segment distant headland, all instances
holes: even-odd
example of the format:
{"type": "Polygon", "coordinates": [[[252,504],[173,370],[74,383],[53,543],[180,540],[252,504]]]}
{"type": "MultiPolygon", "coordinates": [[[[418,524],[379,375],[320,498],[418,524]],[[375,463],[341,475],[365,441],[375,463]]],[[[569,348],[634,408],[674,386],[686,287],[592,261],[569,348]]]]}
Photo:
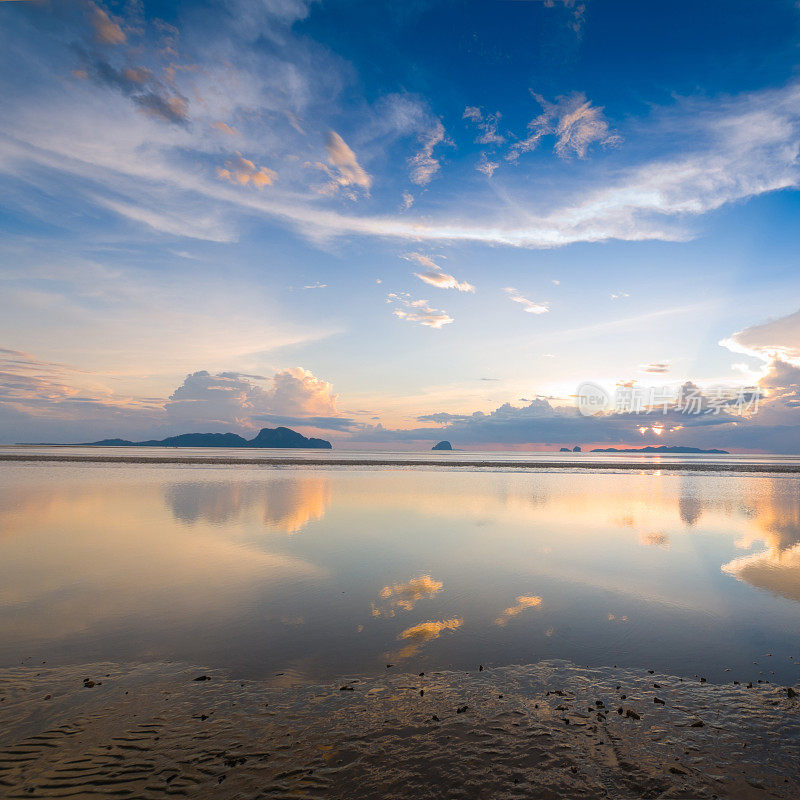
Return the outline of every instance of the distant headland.
{"type": "Polygon", "coordinates": [[[297,432],[285,427],[278,427],[273,429],[263,427],[253,439],[248,440],[234,433],[190,433],[173,436],[160,440],[150,440],[137,442],[116,438],[84,443],[80,446],[115,447],[217,447],[266,448],[291,448],[332,449],[331,442],[316,438],[308,438],[297,432]]]}
{"type": "Polygon", "coordinates": [[[431,449],[435,451],[441,451],[443,450],[452,452],[453,448],[450,442],[446,440],[443,440],[434,445],[431,449]]]}
{"type": "Polygon", "coordinates": [[[729,454],[729,451],[718,449],[702,449],[694,447],[684,446],[663,446],[648,446],[640,448],[595,448],[590,452],[621,453],[644,453],[667,454],[729,454]]]}

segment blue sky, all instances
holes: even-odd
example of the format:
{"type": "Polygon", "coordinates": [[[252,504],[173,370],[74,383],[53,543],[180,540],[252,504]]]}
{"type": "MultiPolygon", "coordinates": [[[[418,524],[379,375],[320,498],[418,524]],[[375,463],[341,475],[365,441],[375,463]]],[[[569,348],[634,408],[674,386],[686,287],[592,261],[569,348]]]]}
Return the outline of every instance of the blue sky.
{"type": "Polygon", "coordinates": [[[196,429],[249,431],[282,421],[346,447],[415,446],[446,436],[476,447],[557,446],[574,442],[681,443],[755,450],[800,450],[795,417],[800,358],[798,242],[800,115],[800,9],[795,2],[618,3],[599,0],[366,3],[344,0],[227,0],[213,3],[85,2],[34,3],[1,1],[0,170],[0,441],[73,441],[115,435],[145,438],[196,429]],[[690,430],[675,421],[651,426],[613,413],[576,424],[572,396],[581,381],[646,386],[760,386],[761,410],[746,419],[705,419],[690,430]]]}

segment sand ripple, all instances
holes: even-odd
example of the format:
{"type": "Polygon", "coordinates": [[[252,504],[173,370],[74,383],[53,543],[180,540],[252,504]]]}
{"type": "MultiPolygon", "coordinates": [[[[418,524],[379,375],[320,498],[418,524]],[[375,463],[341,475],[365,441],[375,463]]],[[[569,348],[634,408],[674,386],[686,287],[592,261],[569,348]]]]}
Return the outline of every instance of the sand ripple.
{"type": "Polygon", "coordinates": [[[17,668],[0,672],[0,796],[11,798],[160,798],[170,796],[200,798],[623,798],[795,798],[800,796],[800,712],[797,698],[790,698],[784,686],[717,686],[693,680],[613,669],[580,669],[564,662],[547,662],[527,667],[508,667],[471,673],[393,674],[377,679],[356,679],[330,686],[280,688],[183,665],[154,664],[142,666],[95,664],[63,669],[17,668]]]}

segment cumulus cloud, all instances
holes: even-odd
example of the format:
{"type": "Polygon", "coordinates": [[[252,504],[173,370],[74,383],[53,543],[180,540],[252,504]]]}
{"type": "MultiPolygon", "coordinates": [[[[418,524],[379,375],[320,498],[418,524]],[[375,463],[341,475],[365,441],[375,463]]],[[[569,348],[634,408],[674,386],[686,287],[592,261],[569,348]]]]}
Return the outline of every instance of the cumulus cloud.
{"type": "Polygon", "coordinates": [[[421,148],[418,153],[409,159],[410,178],[413,183],[423,186],[429,183],[440,169],[440,164],[433,154],[434,149],[439,145],[446,142],[444,127],[438,119],[431,129],[420,136],[420,142],[421,148]]]}
{"type": "Polygon", "coordinates": [[[735,352],[751,355],[766,361],[777,359],[800,363],[800,310],[791,314],[743,329],[719,343],[735,352]]]}
{"type": "Polygon", "coordinates": [[[443,271],[441,267],[429,256],[416,252],[411,252],[402,257],[406,260],[412,261],[425,268],[425,272],[414,273],[415,277],[430,285],[444,289],[455,289],[461,292],[474,292],[476,287],[466,282],[460,282],[454,276],[443,271]]]}
{"type": "Polygon", "coordinates": [[[272,378],[272,386],[268,394],[270,407],[273,413],[290,413],[296,415],[325,415],[332,416],[337,413],[336,405],[337,397],[330,383],[314,376],[311,371],[298,367],[278,371],[272,378]]]}
{"type": "Polygon", "coordinates": [[[503,290],[512,301],[521,305],[525,312],[538,315],[549,312],[550,308],[547,303],[533,301],[523,296],[514,287],[507,287],[503,290]]]}
{"type": "Polygon", "coordinates": [[[553,104],[540,95],[532,92],[533,96],[543,109],[542,113],[528,124],[529,134],[526,138],[512,145],[507,155],[507,160],[516,161],[521,154],[534,150],[544,136],[555,136],[554,150],[559,157],[564,158],[576,157],[584,159],[592,144],[597,143],[607,147],[621,143],[621,138],[612,132],[604,116],[602,107],[593,106],[583,93],[575,92],[567,96],[559,96],[553,104]]]}
{"type": "Polygon", "coordinates": [[[277,176],[276,172],[264,166],[259,167],[252,161],[245,158],[238,153],[237,156],[225,162],[225,168],[217,168],[217,177],[241,185],[246,185],[250,184],[260,189],[273,183],[277,176]]]}
{"type": "Polygon", "coordinates": [[[397,317],[412,322],[416,322],[424,326],[439,329],[455,320],[446,313],[447,312],[430,307],[427,300],[421,299],[414,299],[407,293],[390,293],[387,297],[387,302],[400,306],[394,309],[393,314],[397,317]]]}
{"type": "Polygon", "coordinates": [[[335,424],[340,418],[336,406],[336,397],[330,383],[317,378],[309,371],[299,367],[278,371],[271,378],[234,372],[210,373],[204,370],[189,374],[164,405],[169,422],[185,429],[187,425],[247,429],[257,428],[260,422],[290,416],[295,424],[334,429],[347,428],[352,421],[342,419],[339,427],[335,424]]]}

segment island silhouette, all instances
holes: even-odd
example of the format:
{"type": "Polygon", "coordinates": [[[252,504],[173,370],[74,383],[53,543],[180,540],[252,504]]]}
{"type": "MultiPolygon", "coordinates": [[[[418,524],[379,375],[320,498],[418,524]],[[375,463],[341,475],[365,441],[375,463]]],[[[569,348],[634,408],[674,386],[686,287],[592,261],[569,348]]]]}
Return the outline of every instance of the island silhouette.
{"type": "Polygon", "coordinates": [[[649,446],[638,448],[595,448],[590,452],[623,453],[641,453],[684,454],[729,454],[729,451],[718,449],[704,449],[688,446],[649,446]]]}
{"type": "Polygon", "coordinates": [[[233,433],[186,433],[159,440],[151,440],[136,442],[119,438],[111,438],[93,442],[83,443],[79,446],[135,447],[227,447],[256,448],[292,448],[333,449],[329,441],[313,437],[309,438],[289,428],[278,427],[273,429],[263,427],[254,438],[249,440],[233,433]]]}

